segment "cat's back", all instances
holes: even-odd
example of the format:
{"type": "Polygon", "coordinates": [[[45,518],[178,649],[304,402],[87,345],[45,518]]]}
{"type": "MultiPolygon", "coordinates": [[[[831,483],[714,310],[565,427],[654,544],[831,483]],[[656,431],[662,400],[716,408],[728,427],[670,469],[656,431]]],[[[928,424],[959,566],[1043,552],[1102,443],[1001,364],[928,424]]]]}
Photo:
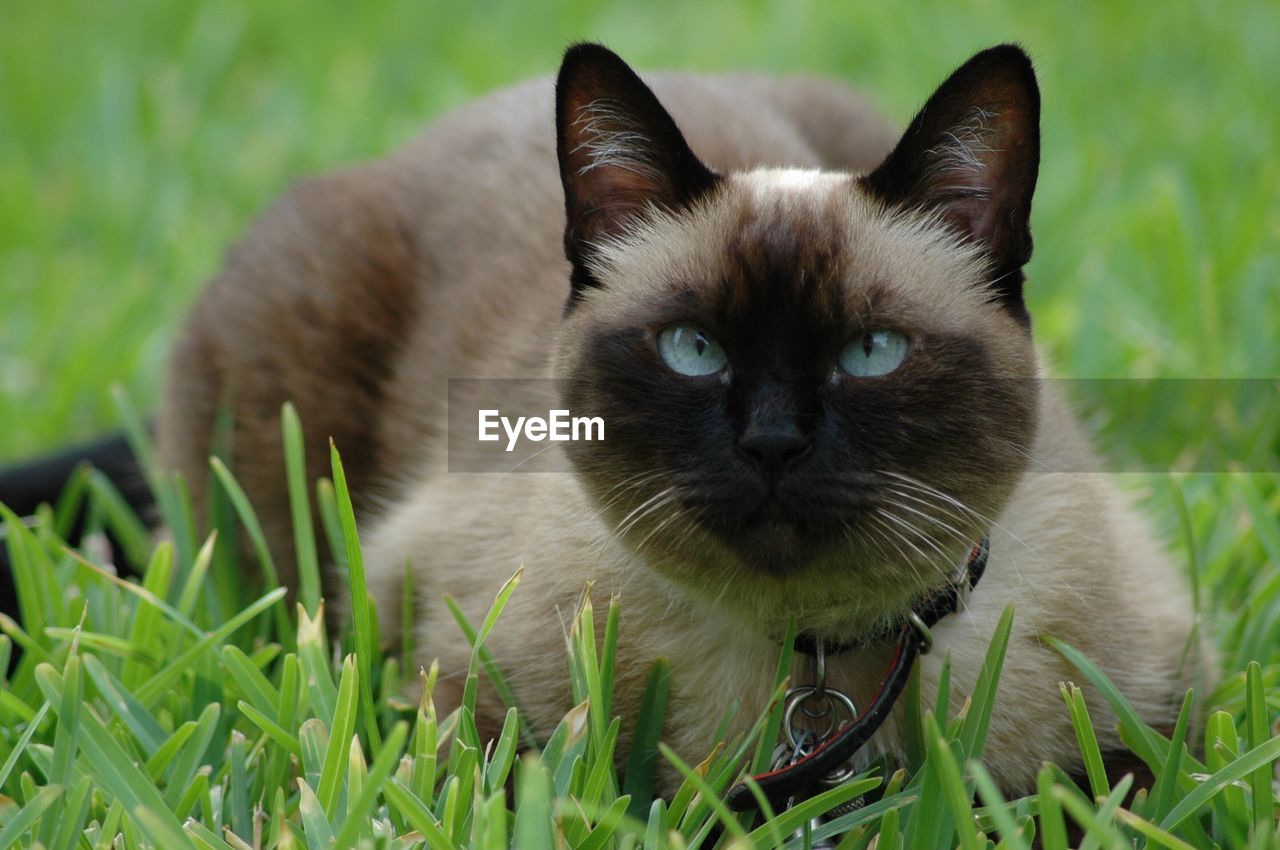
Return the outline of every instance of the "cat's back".
{"type": "MultiPolygon", "coordinates": [[[[562,300],[568,268],[562,257],[563,197],[556,155],[553,80],[538,78],[501,90],[452,111],[429,124],[418,137],[377,165],[398,199],[397,206],[429,247],[436,263],[458,262],[470,276],[510,256],[540,260],[541,267],[566,274],[555,279],[554,294],[562,300]]],[[[659,72],[644,75],[699,157],[718,171],[732,171],[764,166],[820,168],[855,171],[869,170],[886,156],[895,135],[868,100],[837,82],[813,77],[659,72]]]]}

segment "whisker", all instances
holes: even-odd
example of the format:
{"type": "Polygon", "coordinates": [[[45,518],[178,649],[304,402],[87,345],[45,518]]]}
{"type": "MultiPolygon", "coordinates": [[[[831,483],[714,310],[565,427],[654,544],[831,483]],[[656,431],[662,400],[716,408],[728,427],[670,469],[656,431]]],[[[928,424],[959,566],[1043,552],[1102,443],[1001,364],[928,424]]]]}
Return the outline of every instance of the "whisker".
{"type": "MultiPolygon", "coordinates": [[[[947,554],[927,535],[906,520],[887,510],[880,510],[881,515],[910,532],[935,551],[942,559],[948,559],[947,554]]],[[[954,570],[950,567],[940,566],[937,558],[924,552],[919,546],[908,540],[908,544],[919,554],[921,561],[944,578],[949,578],[954,570]]]]}
{"type": "MultiPolygon", "coordinates": [[[[893,506],[910,512],[932,524],[940,526],[951,534],[953,538],[962,543],[969,542],[967,537],[953,526],[938,518],[896,500],[892,502],[893,506]]],[[[904,498],[911,498],[909,495],[895,490],[893,495],[904,498]]]]}

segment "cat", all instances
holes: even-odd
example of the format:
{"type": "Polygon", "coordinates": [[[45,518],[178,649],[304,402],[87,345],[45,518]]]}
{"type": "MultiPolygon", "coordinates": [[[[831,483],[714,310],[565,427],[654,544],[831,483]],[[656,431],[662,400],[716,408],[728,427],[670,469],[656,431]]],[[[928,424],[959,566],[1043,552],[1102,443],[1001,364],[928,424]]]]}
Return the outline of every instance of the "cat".
{"type": "MultiPolygon", "coordinates": [[[[1029,792],[1042,761],[1078,768],[1080,756],[1057,684],[1078,674],[1039,638],[1052,633],[1095,659],[1151,725],[1171,725],[1191,674],[1183,661],[1193,621],[1188,591],[1141,517],[1106,477],[1052,472],[1091,464],[1092,453],[1063,397],[1043,381],[1023,291],[1039,157],[1039,88],[1027,54],[1009,44],[980,52],[952,73],[900,136],[855,92],[819,79],[636,72],[605,47],[582,43],[567,51],[557,79],[526,82],[458,109],[388,158],[297,184],[250,231],[200,298],[176,343],[158,430],[162,459],[185,474],[201,511],[218,408],[232,409],[232,467],[253,501],[286,580],[295,580],[278,414],[285,399],[296,403],[308,432],[308,474],[325,474],[330,436],[342,452],[356,500],[371,590],[380,612],[398,612],[405,568],[411,569],[417,660],[442,665],[434,700],[443,712],[457,706],[470,651],[441,599],[447,593],[478,623],[504,580],[523,565],[523,579],[488,643],[533,728],[545,737],[571,706],[563,633],[589,582],[596,597],[621,599],[614,709],[633,718],[651,662],[663,656],[672,668],[665,740],[690,763],[710,753],[724,709],[738,699],[737,733],[768,707],[781,641],[790,624],[814,639],[858,647],[828,658],[828,682],[865,707],[890,664],[894,642],[870,640],[949,576],[981,540],[990,547],[985,576],[960,609],[934,626],[935,651],[920,661],[923,698],[933,700],[943,659],[950,658],[954,706],[971,690],[1001,611],[1015,602],[1016,615],[986,749],[987,765],[1005,790],[1029,792]],[[449,378],[557,378],[566,409],[599,411],[609,431],[604,442],[551,444],[572,472],[528,475],[449,471],[469,450],[448,427],[449,378]]],[[[903,751],[902,705],[896,707],[858,759],[903,751]]],[[[1104,753],[1125,752],[1105,703],[1087,690],[1104,753]]],[[[476,717],[483,733],[496,734],[506,708],[486,685],[476,717]]],[[[398,616],[382,616],[386,642],[398,642],[398,616]]]]}

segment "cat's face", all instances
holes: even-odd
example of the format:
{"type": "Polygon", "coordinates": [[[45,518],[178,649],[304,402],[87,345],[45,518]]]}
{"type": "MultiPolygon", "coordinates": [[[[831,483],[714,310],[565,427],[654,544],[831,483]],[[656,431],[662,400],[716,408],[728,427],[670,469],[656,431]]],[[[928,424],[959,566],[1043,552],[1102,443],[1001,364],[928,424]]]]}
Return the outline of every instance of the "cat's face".
{"type": "Polygon", "coordinates": [[[822,616],[822,610],[894,605],[937,583],[988,529],[1023,470],[1035,429],[1035,359],[1021,296],[1021,268],[1031,248],[1026,222],[1038,159],[1034,79],[1020,51],[972,61],[941,89],[889,159],[870,176],[778,169],[717,176],[698,162],[665,112],[621,61],[599,48],[579,48],[567,57],[558,88],[561,163],[569,217],[566,247],[574,268],[573,291],[557,357],[568,407],[605,416],[607,441],[569,445],[578,473],[621,538],[659,569],[682,583],[758,611],[762,592],[822,616]]]}

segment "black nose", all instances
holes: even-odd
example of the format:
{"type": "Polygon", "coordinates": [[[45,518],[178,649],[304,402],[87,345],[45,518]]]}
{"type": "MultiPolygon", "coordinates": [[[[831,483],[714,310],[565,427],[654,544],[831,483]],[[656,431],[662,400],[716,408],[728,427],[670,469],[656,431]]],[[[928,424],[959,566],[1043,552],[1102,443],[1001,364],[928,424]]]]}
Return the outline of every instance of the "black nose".
{"type": "Polygon", "coordinates": [[[795,427],[760,430],[749,430],[739,438],[738,445],[745,454],[767,471],[775,473],[806,453],[810,446],[810,439],[795,427]]]}

